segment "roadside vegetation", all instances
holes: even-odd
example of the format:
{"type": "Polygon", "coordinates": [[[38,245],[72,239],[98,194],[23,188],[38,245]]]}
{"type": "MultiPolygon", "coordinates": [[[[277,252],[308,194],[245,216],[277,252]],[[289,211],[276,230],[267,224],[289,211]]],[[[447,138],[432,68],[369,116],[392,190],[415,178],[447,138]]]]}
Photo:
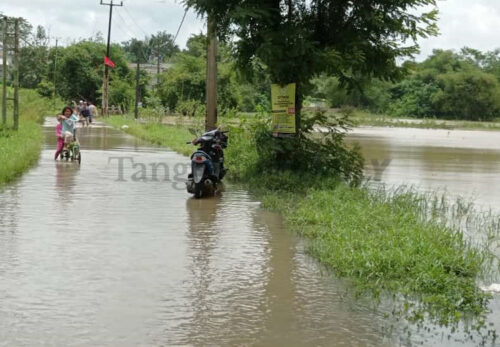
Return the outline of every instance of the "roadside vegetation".
{"type": "MultiPolygon", "coordinates": [[[[314,87],[307,100],[307,104],[336,108],[350,106],[367,112],[367,115],[384,115],[395,118],[432,119],[437,123],[443,120],[454,120],[478,122],[490,122],[500,118],[500,50],[485,52],[466,47],[457,52],[450,50],[434,50],[432,55],[422,62],[406,61],[403,65],[404,77],[396,81],[389,81],[381,79],[372,79],[360,80],[357,88],[346,89],[337,77],[323,75],[313,79],[314,87]]],[[[369,117],[364,117],[364,121],[370,121],[369,117]]],[[[418,127],[419,123],[411,123],[418,127]]],[[[372,117],[379,120],[379,116],[372,117]]],[[[462,125],[472,124],[464,122],[462,125]]]]}
{"type": "Polygon", "coordinates": [[[405,117],[399,118],[381,114],[373,114],[367,111],[359,110],[352,110],[353,115],[351,118],[356,126],[367,126],[390,127],[418,128],[429,129],[467,130],[498,131],[500,130],[500,120],[496,119],[489,122],[479,121],[453,120],[449,120],[433,118],[413,118],[405,117]]]}
{"type": "Polygon", "coordinates": [[[38,160],[43,140],[42,132],[40,126],[44,116],[50,112],[52,103],[41,97],[33,90],[20,90],[19,128],[17,131],[11,130],[12,120],[12,106],[9,101],[8,116],[8,121],[6,126],[0,125],[0,187],[16,178],[35,164],[38,160]]]}

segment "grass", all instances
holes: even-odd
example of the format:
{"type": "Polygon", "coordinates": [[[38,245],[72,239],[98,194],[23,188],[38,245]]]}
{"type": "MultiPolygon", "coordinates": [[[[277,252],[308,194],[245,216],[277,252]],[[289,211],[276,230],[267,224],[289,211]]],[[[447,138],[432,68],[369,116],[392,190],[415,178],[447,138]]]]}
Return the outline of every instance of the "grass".
{"type": "MultiPolygon", "coordinates": [[[[496,131],[500,131],[500,118],[490,122],[484,121],[448,120],[433,118],[397,118],[382,114],[375,114],[367,111],[351,108],[348,109],[335,111],[328,111],[326,112],[336,117],[340,111],[349,113],[349,117],[355,126],[403,127],[408,128],[438,129],[457,130],[455,129],[466,130],[473,130],[496,131]]],[[[164,116],[162,120],[164,124],[183,126],[192,126],[193,122],[199,123],[199,118],[188,117],[179,115],[164,116]]],[[[236,125],[240,124],[243,119],[246,123],[255,121],[257,113],[248,113],[240,112],[224,118],[225,124],[236,125]]],[[[153,117],[157,122],[159,117],[153,117]]],[[[313,112],[310,108],[308,112],[313,112]]]]}
{"type": "Polygon", "coordinates": [[[484,312],[488,298],[476,285],[476,277],[481,274],[488,255],[466,242],[461,232],[449,228],[444,224],[423,218],[425,213],[420,204],[421,197],[413,193],[399,194],[389,198],[386,193],[374,192],[332,183],[310,189],[304,198],[291,197],[283,204],[282,194],[265,195],[264,205],[282,211],[293,228],[311,240],[311,253],[321,262],[329,266],[337,276],[353,280],[358,292],[371,292],[377,296],[382,291],[398,292],[406,298],[406,310],[412,309],[410,318],[418,319],[426,313],[440,324],[447,325],[456,323],[466,314],[480,315],[484,312]],[[411,304],[418,298],[419,305],[411,304]]]}
{"type": "MultiPolygon", "coordinates": [[[[16,131],[12,130],[12,107],[8,107],[8,121],[5,127],[0,124],[0,187],[14,180],[31,167],[38,161],[43,140],[40,124],[47,113],[49,108],[47,100],[42,99],[34,90],[20,90],[19,103],[20,107],[19,112],[19,129],[16,131]]],[[[8,106],[12,106],[10,101],[8,106]]]]}
{"type": "MultiPolygon", "coordinates": [[[[310,240],[310,253],[331,269],[336,276],[351,279],[356,293],[369,293],[377,297],[382,293],[392,293],[399,298],[399,309],[393,312],[411,320],[421,322],[427,319],[434,323],[446,326],[455,326],[472,317],[473,325],[478,331],[484,331],[489,296],[478,288],[477,282],[490,266],[491,254],[486,246],[479,246],[466,237],[463,229],[449,223],[449,213],[453,212],[455,222],[458,215],[466,220],[471,220],[471,211],[465,203],[455,208],[446,207],[445,199],[421,195],[411,191],[402,191],[394,193],[350,187],[330,177],[316,177],[303,172],[257,172],[255,168],[258,157],[252,135],[243,125],[231,129],[228,147],[225,158],[233,180],[246,184],[263,202],[264,207],[281,212],[291,228],[310,240]]],[[[189,133],[185,127],[138,123],[127,118],[111,117],[107,121],[117,127],[128,125],[125,131],[158,144],[167,146],[183,154],[190,154],[193,147],[181,144],[189,133]]],[[[487,238],[491,240],[493,235],[499,236],[498,222],[487,238]]],[[[489,331],[483,334],[495,336],[494,332],[489,331]]],[[[465,222],[458,225],[467,227],[465,222]]]]}
{"type": "Polygon", "coordinates": [[[185,126],[165,126],[157,122],[147,123],[136,122],[134,118],[118,116],[112,116],[105,118],[100,118],[114,127],[121,129],[127,133],[155,144],[162,146],[169,147],[177,152],[187,156],[193,152],[193,145],[185,143],[194,137],[185,126]]]}
{"type": "Polygon", "coordinates": [[[496,131],[500,130],[500,121],[496,120],[491,122],[481,121],[451,120],[446,120],[431,118],[395,118],[387,115],[373,114],[365,111],[355,110],[351,118],[354,123],[359,126],[370,126],[393,127],[421,128],[430,129],[442,129],[481,130],[487,130],[496,131]]]}

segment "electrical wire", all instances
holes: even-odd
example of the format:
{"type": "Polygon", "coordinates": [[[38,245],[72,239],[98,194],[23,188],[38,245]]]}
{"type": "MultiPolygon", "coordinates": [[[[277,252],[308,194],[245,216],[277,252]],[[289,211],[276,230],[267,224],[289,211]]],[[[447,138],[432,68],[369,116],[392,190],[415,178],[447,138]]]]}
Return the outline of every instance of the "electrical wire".
{"type": "Polygon", "coordinates": [[[139,29],[143,32],[146,37],[149,35],[138,25],[138,24],[135,20],[130,14],[126,7],[124,6],[123,8],[129,17],[139,29]]]}
{"type": "Polygon", "coordinates": [[[175,44],[175,42],[177,38],[184,21],[188,11],[188,8],[186,8],[180,24],[177,31],[173,41],[174,46],[175,44]]]}
{"type": "MultiPolygon", "coordinates": [[[[127,28],[127,29],[128,30],[124,31],[121,25],[117,23],[117,24],[120,28],[122,32],[126,34],[130,39],[137,39],[139,36],[135,34],[135,31],[131,36],[130,33],[132,31],[128,31],[129,26],[128,26],[126,21],[125,20],[117,10],[118,15],[123,22],[127,28]]],[[[149,58],[145,51],[144,50],[144,46],[143,48],[141,44],[141,50],[143,58],[149,59],[147,58],[149,58]]]]}
{"type": "MultiPolygon", "coordinates": [[[[175,42],[186,17],[188,10],[188,8],[186,8],[183,16],[179,26],[177,30],[176,34],[173,40],[172,45],[175,46],[175,42]]],[[[172,57],[172,56],[173,55],[169,56],[167,61],[166,64],[169,64],[172,57]]]]}
{"type": "Polygon", "coordinates": [[[131,38],[136,38],[140,36],[136,34],[135,31],[133,31],[125,20],[122,16],[119,11],[116,11],[116,12],[122,21],[125,25],[126,29],[124,31],[120,24],[117,23],[118,27],[119,25],[120,27],[124,33],[131,38]]]}

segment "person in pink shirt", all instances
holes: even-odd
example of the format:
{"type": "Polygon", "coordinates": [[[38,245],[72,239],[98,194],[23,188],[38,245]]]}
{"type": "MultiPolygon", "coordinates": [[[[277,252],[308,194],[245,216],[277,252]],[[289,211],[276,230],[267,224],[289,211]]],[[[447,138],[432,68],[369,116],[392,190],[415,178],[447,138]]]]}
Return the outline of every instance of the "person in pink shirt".
{"type": "Polygon", "coordinates": [[[62,121],[58,116],[58,123],[56,127],[56,135],[58,140],[57,147],[57,148],[54,159],[57,160],[58,157],[62,151],[64,144],[64,140],[62,134],[62,121]]]}

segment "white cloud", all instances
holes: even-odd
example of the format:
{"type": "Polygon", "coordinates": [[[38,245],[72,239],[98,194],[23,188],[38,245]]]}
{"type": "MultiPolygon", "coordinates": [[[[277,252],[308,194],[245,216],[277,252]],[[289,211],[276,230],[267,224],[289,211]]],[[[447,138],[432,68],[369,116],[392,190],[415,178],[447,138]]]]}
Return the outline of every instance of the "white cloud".
{"type": "Polygon", "coordinates": [[[419,56],[419,60],[423,59],[432,53],[432,49],[453,49],[457,50],[465,46],[478,49],[484,51],[492,50],[500,47],[500,42],[497,35],[500,31],[500,1],[496,0],[442,0],[438,1],[439,15],[439,24],[440,35],[436,37],[420,40],[421,52],[419,56]]]}
{"type": "MultiPolygon", "coordinates": [[[[92,37],[98,32],[102,33],[103,37],[107,38],[109,18],[109,6],[100,5],[100,0],[2,0],[0,7],[0,12],[8,16],[25,18],[35,27],[40,25],[46,28],[52,37],[58,37],[66,44],[78,39],[92,37]]],[[[180,3],[173,0],[123,0],[123,7],[113,7],[113,16],[111,34],[111,42],[118,42],[126,41],[134,37],[142,39],[146,34],[150,35],[162,30],[175,35],[184,13],[184,8],[180,3]]],[[[185,47],[185,43],[191,34],[200,32],[204,28],[204,24],[193,12],[189,10],[176,42],[181,48],[185,47]]],[[[104,3],[110,3],[110,0],[105,0],[104,3]]],[[[114,0],[115,5],[121,2],[114,0]]]]}
{"type": "MultiPolygon", "coordinates": [[[[438,6],[440,11],[438,24],[440,29],[440,36],[420,40],[421,53],[416,59],[421,60],[431,54],[433,49],[458,49],[467,46],[485,51],[500,47],[500,39],[497,34],[500,30],[500,0],[438,0],[438,6]]],[[[75,40],[93,36],[100,31],[105,39],[107,35],[109,7],[100,5],[100,0],[0,0],[0,11],[6,15],[23,17],[35,26],[40,25],[49,30],[52,37],[59,37],[61,42],[67,44],[75,40]]],[[[175,35],[185,10],[179,0],[123,0],[124,7],[114,7],[111,42],[122,42],[134,37],[142,39],[146,33],[153,34],[159,31],[164,31],[175,35]]],[[[185,48],[185,43],[190,36],[205,31],[204,22],[190,9],[179,35],[177,42],[181,48],[185,48]]],[[[107,4],[112,0],[104,0],[107,4]]],[[[114,0],[115,5],[120,2],[114,0]]]]}

